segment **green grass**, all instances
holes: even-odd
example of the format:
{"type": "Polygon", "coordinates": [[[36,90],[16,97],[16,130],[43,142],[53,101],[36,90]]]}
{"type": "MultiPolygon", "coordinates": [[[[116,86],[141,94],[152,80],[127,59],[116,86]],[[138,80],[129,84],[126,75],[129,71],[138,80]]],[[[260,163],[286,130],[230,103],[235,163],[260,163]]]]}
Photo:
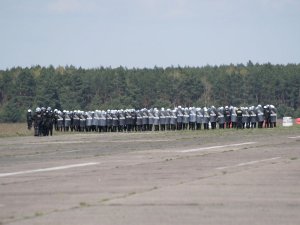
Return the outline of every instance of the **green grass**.
{"type": "MultiPolygon", "coordinates": [[[[276,128],[262,129],[245,129],[241,130],[231,129],[224,129],[208,130],[193,131],[189,130],[185,131],[176,131],[154,132],[150,132],[150,136],[153,135],[157,135],[162,136],[167,138],[169,137],[181,139],[192,139],[197,138],[210,137],[215,135],[220,136],[227,136],[239,134],[250,135],[254,134],[265,135],[274,135],[279,133],[286,134],[294,134],[300,132],[300,125],[296,125],[296,124],[291,127],[284,127],[279,123],[276,128]]],[[[31,136],[35,135],[34,134],[34,129],[28,130],[26,123],[0,123],[0,138],[7,137],[31,136]]],[[[79,133],[64,132],[60,132],[53,131],[54,133],[53,135],[77,134],[79,133]]],[[[119,135],[117,133],[110,135],[119,135]]],[[[137,133],[132,133],[130,135],[134,135],[137,133]]]]}

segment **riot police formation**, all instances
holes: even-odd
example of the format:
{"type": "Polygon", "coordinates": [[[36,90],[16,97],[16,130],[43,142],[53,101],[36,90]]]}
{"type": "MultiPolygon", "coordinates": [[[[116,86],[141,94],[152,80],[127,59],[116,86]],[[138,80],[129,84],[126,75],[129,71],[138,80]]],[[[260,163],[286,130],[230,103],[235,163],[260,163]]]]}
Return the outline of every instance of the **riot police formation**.
{"type": "Polygon", "coordinates": [[[159,109],[155,108],[148,109],[144,108],[139,110],[132,109],[108,110],[99,110],[86,112],[79,110],[70,111],[66,110],[61,111],[56,109],[52,111],[51,107],[37,107],[34,113],[29,109],[27,113],[27,120],[28,130],[34,123],[34,136],[53,136],[53,127],[56,131],[69,132],[132,132],[155,131],[195,130],[223,129],[227,129],[234,128],[238,129],[251,128],[271,128],[276,127],[277,113],[277,109],[272,105],[267,105],[263,106],[259,105],[257,106],[245,107],[223,106],[216,108],[215,106],[207,107],[192,107],[186,108],[179,106],[172,109],[167,109],[163,108],[159,109]]]}
{"type": "MultiPolygon", "coordinates": [[[[35,112],[32,117],[33,124],[34,126],[34,135],[37,136],[52,136],[53,134],[53,124],[55,121],[55,115],[52,110],[50,106],[46,109],[45,107],[37,107],[35,112]]],[[[28,117],[29,117],[27,113],[27,123],[29,124],[28,120],[29,121],[28,117]]],[[[57,123],[54,125],[57,126],[57,123]]],[[[29,109],[28,112],[29,114],[29,109]]]]}

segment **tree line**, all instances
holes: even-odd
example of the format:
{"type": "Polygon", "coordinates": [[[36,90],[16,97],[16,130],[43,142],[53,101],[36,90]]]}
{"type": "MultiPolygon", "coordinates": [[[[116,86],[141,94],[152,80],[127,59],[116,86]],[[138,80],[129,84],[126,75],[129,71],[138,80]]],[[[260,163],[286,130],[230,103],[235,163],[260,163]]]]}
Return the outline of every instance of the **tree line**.
{"type": "Polygon", "coordinates": [[[23,68],[16,67],[0,71],[0,122],[18,122],[25,121],[26,113],[29,108],[33,110],[38,106],[49,106],[53,108],[71,110],[97,110],[134,108],[136,109],[156,107],[172,107],[180,105],[183,107],[196,106],[202,107],[215,105],[216,106],[244,106],[272,104],[277,107],[279,117],[285,116],[300,117],[300,64],[274,65],[269,63],[265,64],[254,64],[250,61],[246,64],[194,67],[178,67],[130,68],[120,67],[116,68],[102,67],[90,69],[78,68],[71,66],[47,67],[35,66],[23,68]]]}

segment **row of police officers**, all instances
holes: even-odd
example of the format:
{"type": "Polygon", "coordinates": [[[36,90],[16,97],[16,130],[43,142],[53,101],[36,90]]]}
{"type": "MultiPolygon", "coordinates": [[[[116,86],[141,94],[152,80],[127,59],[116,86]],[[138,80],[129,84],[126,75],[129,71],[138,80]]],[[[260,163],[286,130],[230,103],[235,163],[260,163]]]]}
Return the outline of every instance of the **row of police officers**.
{"type": "Polygon", "coordinates": [[[269,128],[276,127],[277,111],[273,105],[267,105],[263,106],[259,105],[248,107],[235,107],[231,106],[219,107],[192,107],[186,108],[179,106],[173,109],[156,108],[136,110],[132,109],[108,110],[99,110],[86,112],[79,110],[69,111],[65,110],[61,111],[56,109],[52,111],[51,107],[37,107],[34,113],[29,109],[27,115],[28,128],[30,129],[33,123],[36,136],[45,136],[52,135],[54,129],[58,131],[99,132],[121,132],[144,131],[186,130],[216,129],[217,127],[221,129],[228,128],[235,128],[239,129],[248,128],[269,128]]]}

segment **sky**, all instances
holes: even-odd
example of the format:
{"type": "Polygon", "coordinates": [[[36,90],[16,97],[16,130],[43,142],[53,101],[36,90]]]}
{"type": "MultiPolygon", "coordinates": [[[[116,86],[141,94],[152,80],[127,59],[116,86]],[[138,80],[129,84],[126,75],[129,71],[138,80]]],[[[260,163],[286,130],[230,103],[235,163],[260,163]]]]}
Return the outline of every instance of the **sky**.
{"type": "Polygon", "coordinates": [[[254,63],[268,63],[277,64],[300,63],[300,0],[0,0],[0,69],[7,69],[18,66],[29,67],[37,65],[44,66],[71,66],[86,68],[110,67],[145,68],[177,66],[189,66],[193,67],[211,65],[245,64],[250,60],[254,63]]]}

